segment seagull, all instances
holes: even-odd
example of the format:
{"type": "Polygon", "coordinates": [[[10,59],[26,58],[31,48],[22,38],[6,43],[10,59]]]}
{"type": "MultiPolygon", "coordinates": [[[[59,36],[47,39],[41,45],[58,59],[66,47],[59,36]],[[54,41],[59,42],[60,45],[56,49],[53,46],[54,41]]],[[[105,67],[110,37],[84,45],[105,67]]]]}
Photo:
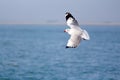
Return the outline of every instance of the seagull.
{"type": "Polygon", "coordinates": [[[71,28],[69,28],[64,30],[64,32],[68,33],[70,35],[70,39],[69,39],[67,44],[66,47],[67,48],[74,48],[78,47],[81,41],[84,40],[90,40],[90,38],[88,32],[85,30],[80,28],[79,24],[75,18],[74,18],[70,12],[66,12],[65,15],[67,25],[71,28]]]}

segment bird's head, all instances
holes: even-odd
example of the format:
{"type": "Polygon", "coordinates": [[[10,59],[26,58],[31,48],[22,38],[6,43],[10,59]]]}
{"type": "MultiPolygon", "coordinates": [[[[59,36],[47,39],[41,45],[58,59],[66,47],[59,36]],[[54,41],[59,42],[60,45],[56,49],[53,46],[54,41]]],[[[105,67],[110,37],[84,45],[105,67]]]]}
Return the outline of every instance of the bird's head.
{"type": "Polygon", "coordinates": [[[68,33],[70,30],[71,29],[66,29],[63,31],[68,33]]]}

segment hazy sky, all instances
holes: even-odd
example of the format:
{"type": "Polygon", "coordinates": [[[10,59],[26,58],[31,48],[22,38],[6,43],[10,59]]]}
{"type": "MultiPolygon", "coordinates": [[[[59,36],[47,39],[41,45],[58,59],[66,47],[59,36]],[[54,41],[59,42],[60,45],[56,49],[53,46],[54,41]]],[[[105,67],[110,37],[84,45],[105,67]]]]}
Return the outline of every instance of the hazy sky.
{"type": "Polygon", "coordinates": [[[120,0],[0,0],[0,23],[38,23],[47,21],[48,22],[56,21],[61,22],[65,22],[65,20],[64,16],[66,11],[68,11],[72,13],[79,22],[81,21],[82,22],[120,22],[120,0]]]}

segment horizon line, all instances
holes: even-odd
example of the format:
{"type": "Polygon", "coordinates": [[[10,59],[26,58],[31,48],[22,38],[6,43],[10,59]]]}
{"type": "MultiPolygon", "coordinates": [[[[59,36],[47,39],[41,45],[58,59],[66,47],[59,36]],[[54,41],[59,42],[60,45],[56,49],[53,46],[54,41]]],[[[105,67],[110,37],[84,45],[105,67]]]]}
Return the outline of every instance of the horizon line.
{"type": "MultiPolygon", "coordinates": [[[[19,25],[20,23],[21,25],[24,24],[28,25],[26,24],[30,25],[28,24],[32,24],[35,25],[33,24],[38,25],[66,25],[66,23],[62,22],[64,23],[60,22],[52,22],[50,23],[46,22],[40,23],[26,22],[7,22],[9,23],[5,22],[7,23],[0,23],[1,24],[12,24],[10,25],[14,24],[18,25],[17,24],[19,25]]],[[[81,22],[80,25],[116,25],[120,26],[120,22],[81,22]]]]}

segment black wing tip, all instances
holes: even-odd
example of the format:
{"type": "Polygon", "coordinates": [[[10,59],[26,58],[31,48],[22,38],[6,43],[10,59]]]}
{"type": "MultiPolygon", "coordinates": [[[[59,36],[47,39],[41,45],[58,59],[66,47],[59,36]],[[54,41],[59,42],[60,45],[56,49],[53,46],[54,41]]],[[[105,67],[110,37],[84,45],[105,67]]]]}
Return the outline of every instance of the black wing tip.
{"type": "Polygon", "coordinates": [[[66,48],[75,48],[77,47],[66,46],[66,48]]]}
{"type": "Polygon", "coordinates": [[[73,18],[75,21],[75,19],[70,12],[66,12],[65,14],[67,14],[66,17],[66,22],[70,17],[73,18]]]}
{"type": "Polygon", "coordinates": [[[72,14],[70,12],[66,12],[65,14],[72,14]]]}
{"type": "Polygon", "coordinates": [[[66,48],[71,48],[68,46],[66,46],[66,48]]]}

